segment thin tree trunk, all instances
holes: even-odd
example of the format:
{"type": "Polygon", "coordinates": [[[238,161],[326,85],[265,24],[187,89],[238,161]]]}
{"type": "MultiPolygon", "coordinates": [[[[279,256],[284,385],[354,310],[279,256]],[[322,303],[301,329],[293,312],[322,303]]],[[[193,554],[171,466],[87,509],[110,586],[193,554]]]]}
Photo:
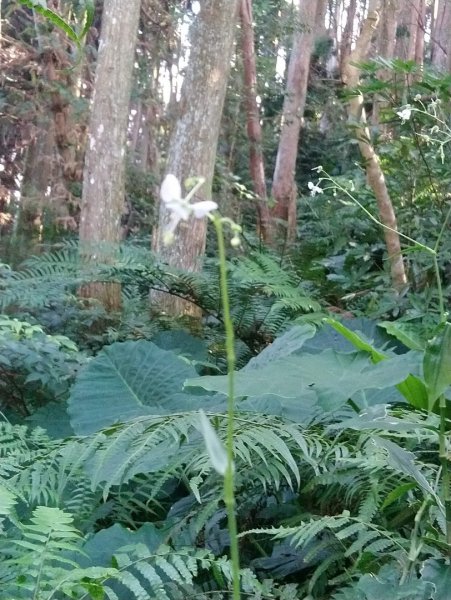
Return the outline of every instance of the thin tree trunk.
{"type": "MultiPolygon", "coordinates": [[[[378,54],[389,61],[393,59],[395,50],[396,38],[397,19],[399,7],[399,0],[383,0],[382,2],[380,22],[378,30],[378,54]]],[[[372,119],[372,123],[378,127],[382,135],[389,135],[389,129],[386,124],[380,122],[380,112],[389,106],[388,102],[379,96],[376,96],[373,106],[372,119]]],[[[388,81],[392,75],[391,69],[381,69],[377,76],[382,80],[388,81]]]]}
{"type": "Polygon", "coordinates": [[[395,56],[403,60],[415,60],[415,51],[421,0],[403,0],[401,3],[402,8],[399,17],[395,50],[395,56]]]}
{"type": "MultiPolygon", "coordinates": [[[[121,0],[105,0],[103,14],[94,92],[85,162],[80,223],[80,236],[81,252],[87,260],[105,262],[113,261],[121,236],[121,217],[124,210],[124,192],[125,146],[127,130],[135,48],[141,0],[130,0],[126,3],[121,0]]],[[[80,291],[81,295],[99,300],[109,311],[121,308],[121,284],[111,282],[105,283],[98,282],[86,285],[80,291]]]]}
{"type": "MultiPolygon", "coordinates": [[[[420,5],[420,9],[417,27],[417,33],[415,51],[415,62],[423,68],[424,58],[425,34],[426,16],[426,4],[425,0],[421,0],[420,5]]],[[[451,32],[448,33],[451,34],[451,32]]]]}
{"type": "MultiPolygon", "coordinates": [[[[374,193],[378,206],[380,221],[384,225],[383,229],[390,267],[391,278],[393,287],[400,292],[406,284],[407,280],[401,251],[401,247],[395,214],[379,159],[371,143],[370,133],[367,125],[362,94],[358,93],[352,96],[348,103],[348,113],[357,138],[360,151],[364,160],[368,182],[374,193]]],[[[354,91],[358,89],[360,74],[358,64],[366,60],[372,37],[376,29],[379,18],[380,0],[370,0],[368,15],[363,24],[362,30],[355,47],[343,69],[343,80],[346,87],[354,91]]]]}
{"type": "Polygon", "coordinates": [[[346,23],[343,31],[341,43],[340,56],[340,71],[343,71],[343,66],[348,59],[351,52],[354,30],[354,23],[356,14],[357,0],[350,0],[347,9],[347,14],[346,23]]]}
{"type": "Polygon", "coordinates": [[[442,72],[451,72],[451,0],[440,0],[436,7],[436,17],[434,20],[434,26],[432,34],[432,65],[442,72]]]}
{"type": "MultiPolygon", "coordinates": [[[[165,173],[174,174],[182,184],[190,177],[199,176],[205,178],[205,182],[198,192],[196,200],[211,200],[213,178],[220,124],[230,67],[236,24],[238,4],[236,0],[204,0],[191,30],[191,53],[181,93],[179,117],[172,133],[165,173]]],[[[153,249],[171,266],[191,272],[201,270],[206,245],[206,219],[190,219],[179,224],[175,242],[168,246],[164,246],[164,231],[170,222],[170,212],[160,202],[159,221],[153,236],[153,249]]],[[[166,293],[155,293],[151,295],[151,302],[165,313],[174,316],[188,315],[198,318],[201,312],[194,304],[166,293]]]]}
{"type": "Polygon", "coordinates": [[[269,210],[267,199],[264,159],[262,147],[262,130],[260,122],[260,112],[257,100],[257,74],[255,54],[255,47],[253,25],[252,0],[240,0],[241,40],[244,77],[244,89],[247,118],[247,133],[250,147],[249,166],[255,192],[257,196],[258,216],[258,232],[266,242],[268,236],[269,210]]]}
{"type": "Polygon", "coordinates": [[[314,32],[318,5],[317,0],[301,0],[298,17],[298,25],[294,34],[293,45],[289,62],[285,96],[282,118],[282,126],[273,178],[272,193],[275,205],[271,212],[272,219],[269,240],[272,245],[290,244],[294,240],[296,233],[296,204],[297,190],[295,182],[295,171],[300,131],[302,123],[306,99],[311,55],[314,42],[314,32]],[[281,223],[286,223],[281,228],[281,223]]]}

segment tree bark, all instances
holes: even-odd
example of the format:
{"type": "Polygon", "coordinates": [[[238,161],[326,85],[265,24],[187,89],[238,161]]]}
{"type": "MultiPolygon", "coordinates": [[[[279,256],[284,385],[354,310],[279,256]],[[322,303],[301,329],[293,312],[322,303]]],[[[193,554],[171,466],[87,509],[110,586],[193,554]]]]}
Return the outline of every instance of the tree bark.
{"type": "Polygon", "coordinates": [[[441,0],[437,3],[431,42],[432,46],[431,61],[433,66],[441,72],[451,72],[451,0],[441,0]]]}
{"type": "MultiPolygon", "coordinates": [[[[426,11],[426,4],[425,0],[420,0],[418,17],[417,22],[417,30],[415,44],[415,61],[422,69],[424,61],[424,46],[426,11]]],[[[448,35],[451,33],[448,31],[448,35]]]]}
{"type": "MultiPolygon", "coordinates": [[[[378,29],[377,51],[380,56],[388,60],[393,60],[395,51],[397,22],[399,7],[399,0],[382,0],[380,22],[378,29]]],[[[372,123],[378,127],[382,136],[389,136],[390,130],[386,123],[380,123],[380,115],[383,110],[389,106],[389,102],[381,96],[376,95],[373,105],[372,118],[372,123]]],[[[392,75],[391,69],[381,69],[378,74],[378,77],[383,80],[388,81],[392,75]]]]}
{"type": "MultiPolygon", "coordinates": [[[[125,146],[128,122],[135,48],[141,0],[105,0],[103,13],[94,91],[84,171],[82,201],[80,220],[80,241],[82,254],[87,260],[108,262],[113,259],[121,238],[121,218],[124,208],[124,192],[125,146]]],[[[109,310],[118,310],[121,303],[120,283],[90,283],[82,288],[81,295],[97,299],[109,310]]]]}
{"type": "Polygon", "coordinates": [[[380,221],[384,225],[383,229],[390,267],[392,285],[397,291],[401,291],[407,283],[407,279],[402,256],[400,241],[395,214],[379,159],[371,142],[369,129],[367,125],[362,94],[356,92],[360,79],[360,71],[357,65],[366,59],[373,35],[375,31],[379,20],[380,0],[370,0],[368,15],[363,24],[361,33],[351,54],[343,69],[343,81],[346,87],[354,92],[348,103],[348,114],[356,136],[361,154],[364,159],[368,183],[374,192],[379,212],[380,221]]]}
{"type": "Polygon", "coordinates": [[[343,66],[349,58],[351,52],[354,30],[354,24],[356,13],[357,4],[357,0],[350,0],[347,9],[347,14],[346,23],[344,28],[341,42],[340,55],[340,70],[342,73],[343,66]]]}
{"type": "MultiPolygon", "coordinates": [[[[211,198],[216,152],[221,118],[227,85],[236,26],[238,4],[236,0],[204,0],[192,26],[191,37],[191,53],[181,93],[179,117],[172,133],[165,172],[174,174],[182,184],[188,177],[199,176],[205,178],[205,182],[198,192],[196,200],[207,200],[211,198]]],[[[153,248],[165,262],[174,267],[188,271],[200,271],[205,250],[206,236],[206,219],[191,219],[180,223],[177,229],[175,243],[166,247],[163,242],[164,232],[169,223],[170,213],[160,202],[159,221],[153,236],[153,248]]],[[[198,307],[188,301],[163,293],[153,293],[150,300],[160,310],[171,316],[187,315],[197,318],[201,315],[198,307]]]]}
{"type": "Polygon", "coordinates": [[[415,60],[415,52],[421,0],[403,0],[398,22],[395,51],[395,55],[402,60],[415,60]]]}
{"type": "Polygon", "coordinates": [[[268,237],[271,245],[275,246],[289,244],[294,240],[296,233],[296,202],[297,190],[295,182],[295,171],[299,138],[306,100],[311,55],[314,43],[316,18],[318,4],[317,0],[300,0],[298,23],[294,36],[288,70],[285,97],[282,116],[282,125],[272,185],[272,195],[276,205],[271,211],[271,230],[268,237]]]}
{"type": "Polygon", "coordinates": [[[257,74],[255,52],[255,45],[253,25],[252,0],[240,0],[241,40],[244,82],[244,91],[247,120],[247,134],[249,142],[249,167],[255,194],[257,195],[258,221],[257,231],[266,242],[268,237],[269,213],[267,198],[264,158],[262,147],[262,130],[260,122],[260,111],[257,101],[257,74]]]}

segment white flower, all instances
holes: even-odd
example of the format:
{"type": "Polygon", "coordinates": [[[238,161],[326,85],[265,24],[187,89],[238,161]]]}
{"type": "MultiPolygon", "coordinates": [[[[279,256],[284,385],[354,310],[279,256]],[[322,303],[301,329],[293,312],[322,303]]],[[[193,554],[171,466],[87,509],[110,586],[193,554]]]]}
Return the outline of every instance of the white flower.
{"type": "Polygon", "coordinates": [[[208,216],[212,212],[218,208],[217,202],[206,200],[208,201],[202,201],[192,204],[187,205],[191,208],[194,215],[194,217],[199,219],[208,216]]]}
{"type": "MultiPolygon", "coordinates": [[[[205,217],[218,208],[218,205],[214,202],[209,200],[197,202],[192,204],[189,202],[189,198],[195,190],[191,191],[187,198],[182,198],[182,193],[181,186],[176,176],[172,174],[167,174],[160,187],[160,195],[162,200],[170,214],[170,220],[163,236],[163,240],[166,245],[171,243],[174,239],[174,232],[181,220],[186,221],[192,214],[195,218],[200,219],[205,217]]],[[[203,180],[200,180],[198,185],[202,185],[203,180]]]]}
{"type": "Polygon", "coordinates": [[[225,449],[215,430],[203,410],[200,410],[200,429],[206,445],[207,452],[213,467],[219,474],[224,476],[227,470],[228,464],[227,454],[225,449]]]}
{"type": "Polygon", "coordinates": [[[322,194],[323,192],[323,190],[317,185],[316,185],[312,182],[308,182],[308,187],[310,191],[311,196],[315,196],[317,194],[322,194]]]}
{"type": "Polygon", "coordinates": [[[402,109],[403,110],[396,111],[396,113],[403,122],[404,122],[410,119],[412,111],[411,107],[409,105],[402,109]]]}
{"type": "Polygon", "coordinates": [[[176,176],[172,174],[168,174],[163,181],[160,188],[160,194],[161,198],[165,204],[168,204],[182,200],[181,190],[181,186],[176,176]]]}

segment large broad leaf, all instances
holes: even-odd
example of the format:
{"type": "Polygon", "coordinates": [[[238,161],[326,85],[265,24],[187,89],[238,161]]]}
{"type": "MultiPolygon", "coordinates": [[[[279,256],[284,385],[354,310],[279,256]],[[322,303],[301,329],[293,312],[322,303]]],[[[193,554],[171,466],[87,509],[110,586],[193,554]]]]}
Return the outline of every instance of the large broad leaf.
{"type": "Polygon", "coordinates": [[[428,345],[424,356],[423,371],[428,393],[429,410],[433,410],[435,404],[437,400],[451,384],[451,323],[445,323],[441,330],[428,345]]]}
{"type": "MultiPolygon", "coordinates": [[[[350,319],[345,321],[345,329],[356,334],[357,337],[371,347],[381,351],[386,349],[389,345],[392,350],[396,342],[380,329],[377,322],[364,318],[350,319]]],[[[326,324],[315,336],[304,345],[304,350],[310,353],[317,353],[329,348],[342,352],[354,352],[356,347],[352,339],[344,337],[343,333],[331,326],[331,323],[327,324],[328,318],[326,324]]],[[[340,323],[335,319],[329,318],[329,320],[340,323]]]]}
{"type": "MultiPolygon", "coordinates": [[[[308,391],[315,390],[320,407],[329,411],[336,410],[360,390],[389,388],[404,380],[415,367],[419,358],[413,353],[395,356],[388,360],[373,364],[367,355],[362,353],[342,354],[329,349],[319,354],[313,355],[309,354],[295,355],[271,363],[259,369],[243,370],[236,373],[235,384],[236,395],[250,397],[270,394],[284,398],[300,398],[308,391]]],[[[227,394],[227,376],[208,376],[188,380],[184,386],[198,386],[210,391],[215,391],[227,394]]]]}
{"type": "Polygon", "coordinates": [[[113,555],[121,548],[132,545],[143,544],[147,547],[150,552],[156,550],[165,540],[167,533],[163,530],[158,530],[152,523],[147,523],[136,531],[128,530],[117,523],[110,527],[99,531],[92,536],[83,546],[83,554],[79,555],[78,561],[80,566],[84,567],[93,565],[98,566],[111,566],[111,560],[113,555]]]}
{"type": "Polygon", "coordinates": [[[263,395],[259,397],[249,397],[237,403],[237,410],[244,411],[255,412],[260,414],[264,414],[284,417],[284,418],[307,426],[319,412],[316,393],[312,390],[306,389],[303,393],[302,398],[298,397],[294,398],[285,398],[273,395],[263,395]]]}
{"type": "Polygon", "coordinates": [[[316,331],[315,327],[309,324],[295,326],[277,338],[273,343],[269,345],[259,354],[255,357],[251,359],[244,369],[245,370],[260,368],[275,360],[279,360],[292,354],[299,352],[306,342],[315,335],[316,331]]]}
{"type": "Polygon", "coordinates": [[[175,394],[181,391],[185,379],[196,375],[195,369],[173,353],[159,348],[151,342],[142,340],[137,342],[116,343],[102,350],[80,374],[71,392],[68,407],[72,427],[77,434],[88,434],[115,423],[129,420],[136,417],[152,414],[159,415],[168,414],[174,410],[172,399],[175,394]]]}
{"type": "Polygon", "coordinates": [[[373,347],[371,343],[364,338],[363,336],[350,329],[335,319],[328,318],[324,321],[338,332],[354,346],[357,350],[369,353],[372,359],[375,363],[385,359],[385,355],[373,347]]]}
{"type": "Polygon", "coordinates": [[[434,598],[438,600],[446,599],[450,596],[451,584],[451,566],[448,561],[440,561],[433,559],[429,559],[424,562],[421,572],[422,578],[421,576],[422,581],[434,583],[435,589],[435,594],[434,598]]]}
{"type": "Polygon", "coordinates": [[[66,402],[51,402],[36,410],[33,414],[26,418],[27,422],[31,423],[33,427],[42,427],[51,438],[58,439],[66,438],[72,436],[74,432],[71,427],[67,410],[66,402]]]}
{"type": "Polygon", "coordinates": [[[383,328],[391,335],[397,339],[409,349],[418,350],[424,350],[426,343],[424,337],[424,333],[421,326],[413,323],[396,321],[392,322],[387,321],[379,323],[379,326],[383,328]]]}
{"type": "MultiPolygon", "coordinates": [[[[427,391],[424,382],[416,375],[422,375],[421,363],[418,361],[416,370],[411,372],[407,378],[396,386],[399,393],[413,406],[417,408],[424,409],[428,409],[427,391]]],[[[390,358],[390,356],[377,350],[360,332],[353,331],[335,319],[327,318],[326,322],[338,332],[358,350],[365,352],[371,355],[372,360],[376,363],[390,358]]],[[[395,394],[391,399],[385,398],[381,400],[378,396],[373,402],[370,398],[366,398],[364,402],[358,403],[361,408],[382,402],[395,402],[399,400],[395,394]]],[[[393,324],[386,323],[382,324],[389,332],[400,331],[403,329],[393,324]]],[[[411,341],[410,346],[405,339],[406,345],[416,350],[424,349],[411,341]]],[[[411,331],[410,335],[412,338],[413,334],[411,331]]]]}
{"type": "MultiPolygon", "coordinates": [[[[366,574],[360,580],[357,585],[357,589],[361,592],[365,594],[365,600],[379,600],[383,599],[398,600],[429,600],[434,597],[434,587],[432,583],[421,581],[413,581],[401,584],[397,582],[393,583],[390,581],[383,581],[379,578],[372,575],[366,574]]],[[[446,596],[442,597],[436,596],[437,600],[445,600],[446,596]]]]}

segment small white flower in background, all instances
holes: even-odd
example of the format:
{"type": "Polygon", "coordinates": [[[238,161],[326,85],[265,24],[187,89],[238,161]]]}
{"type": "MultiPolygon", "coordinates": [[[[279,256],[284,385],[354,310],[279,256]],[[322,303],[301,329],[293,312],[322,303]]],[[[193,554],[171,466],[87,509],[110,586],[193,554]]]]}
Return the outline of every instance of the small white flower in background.
{"type": "Polygon", "coordinates": [[[412,109],[409,105],[399,111],[396,111],[396,113],[400,119],[404,122],[408,121],[410,118],[412,113],[412,109]]]}
{"type": "Polygon", "coordinates": [[[414,98],[415,103],[416,102],[420,102],[422,99],[422,98],[421,94],[416,94],[414,98]]]}
{"type": "Polygon", "coordinates": [[[317,194],[322,194],[323,192],[323,190],[317,185],[316,185],[312,182],[308,182],[308,187],[310,191],[311,196],[315,196],[317,194]]]}
{"type": "MultiPolygon", "coordinates": [[[[181,220],[187,221],[191,215],[198,219],[204,218],[219,207],[217,204],[211,200],[197,202],[190,204],[189,199],[194,191],[195,185],[191,192],[186,198],[182,198],[182,192],[180,183],[176,176],[172,174],[167,174],[160,187],[160,196],[167,209],[171,212],[171,216],[169,224],[165,231],[163,240],[166,245],[172,243],[175,237],[174,232],[181,220]]],[[[203,184],[204,180],[202,179],[197,182],[197,187],[203,184]]]]}

